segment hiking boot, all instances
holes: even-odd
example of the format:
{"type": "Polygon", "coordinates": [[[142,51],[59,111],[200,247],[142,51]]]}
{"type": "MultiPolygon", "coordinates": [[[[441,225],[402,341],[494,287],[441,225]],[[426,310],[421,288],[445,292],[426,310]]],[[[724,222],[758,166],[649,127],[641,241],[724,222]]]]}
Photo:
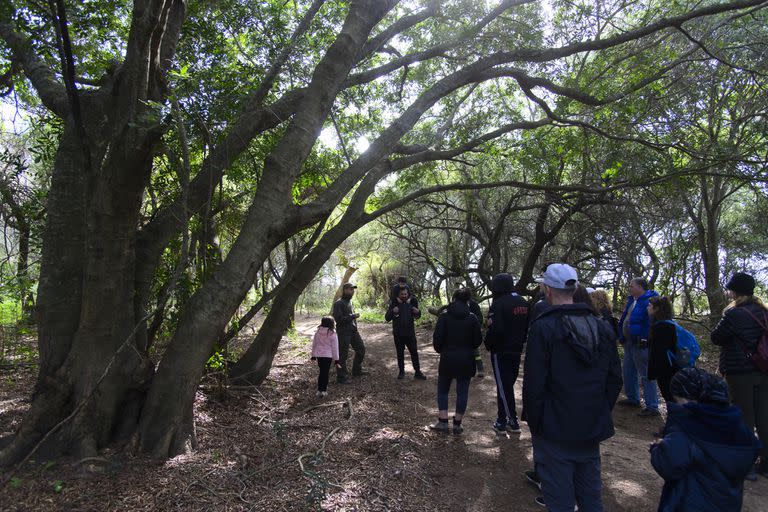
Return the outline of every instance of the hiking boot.
{"type": "Polygon", "coordinates": [[[447,434],[449,430],[449,426],[447,421],[440,421],[438,420],[437,422],[429,426],[429,429],[436,432],[443,434],[447,434]]]}
{"type": "Polygon", "coordinates": [[[539,476],[535,470],[529,470],[524,472],[524,475],[527,481],[538,488],[540,491],[542,485],[539,476]]]}
{"type": "Polygon", "coordinates": [[[636,401],[626,398],[625,399],[619,400],[617,403],[618,405],[630,407],[640,407],[640,403],[636,401]]]}
{"type": "Polygon", "coordinates": [[[661,415],[659,411],[655,409],[653,409],[645,408],[638,413],[638,416],[645,417],[657,417],[661,415]]]}
{"type": "Polygon", "coordinates": [[[400,371],[398,374],[397,379],[401,380],[405,378],[405,374],[404,371],[400,371]]]}
{"type": "Polygon", "coordinates": [[[453,424],[452,429],[452,433],[455,435],[460,435],[463,433],[464,429],[462,425],[460,424],[453,424]]]}
{"type": "Polygon", "coordinates": [[[426,375],[419,371],[420,372],[416,372],[414,376],[414,379],[423,380],[427,380],[427,379],[426,375]]]}
{"type": "Polygon", "coordinates": [[[518,418],[514,418],[509,420],[506,426],[506,430],[509,432],[514,433],[521,433],[521,428],[517,419],[518,418]]]}

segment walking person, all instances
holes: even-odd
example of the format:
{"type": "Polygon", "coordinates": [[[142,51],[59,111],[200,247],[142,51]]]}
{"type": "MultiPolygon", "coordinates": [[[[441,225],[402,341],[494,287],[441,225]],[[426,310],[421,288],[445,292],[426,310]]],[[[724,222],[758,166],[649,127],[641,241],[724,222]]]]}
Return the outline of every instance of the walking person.
{"type": "Polygon", "coordinates": [[[412,364],[415,374],[414,379],[426,380],[426,376],[421,372],[420,367],[415,329],[415,320],[421,316],[417,299],[411,296],[408,288],[404,287],[399,290],[399,295],[388,308],[384,318],[387,322],[392,321],[393,333],[399,372],[397,378],[402,380],[405,376],[404,359],[405,348],[407,347],[410,355],[412,364]]]}
{"type": "Polygon", "coordinates": [[[606,323],[596,317],[587,305],[572,302],[578,279],[575,269],[566,264],[549,264],[540,281],[549,305],[531,325],[526,349],[523,388],[523,410],[531,432],[537,473],[540,479],[544,505],[552,512],[572,512],[576,503],[582,512],[602,512],[600,462],[600,443],[614,435],[611,412],[622,387],[621,368],[615,339],[606,323]]]}
{"type": "Polygon", "coordinates": [[[760,461],[755,469],[748,477],[752,480],[756,479],[756,472],[768,478],[768,373],[759,369],[748,356],[757,352],[759,343],[768,330],[768,311],[762,301],[754,295],[755,281],[751,275],[743,273],[736,273],[725,286],[731,302],[726,308],[723,316],[711,334],[711,341],[720,347],[719,370],[727,382],[731,401],[741,408],[746,425],[752,430],[757,429],[758,436],[763,445],[760,454],[760,461]]]}
{"type": "Polygon", "coordinates": [[[752,430],[745,425],[740,409],[729,404],[728,387],[722,379],[697,368],[683,368],[675,374],[670,384],[675,400],[669,403],[664,438],[650,446],[651,464],[664,481],[658,512],[711,512],[738,511],[742,509],[743,482],[757,456],[759,444],[752,430]]]}
{"type": "Polygon", "coordinates": [[[357,328],[357,319],[361,315],[354,313],[351,301],[357,287],[349,282],[342,285],[342,297],[333,304],[333,317],[336,323],[339,346],[339,360],[340,364],[337,368],[337,383],[350,383],[349,373],[347,367],[347,361],[350,347],[355,351],[352,368],[352,376],[367,375],[368,371],[361,368],[365,353],[365,346],[357,328]]]}
{"type": "Polygon", "coordinates": [[[521,432],[517,414],[514,392],[514,385],[518,377],[522,351],[527,337],[528,327],[529,306],[527,301],[514,291],[514,279],[510,274],[502,273],[493,277],[490,286],[493,298],[489,311],[485,345],[491,354],[491,359],[497,390],[497,418],[492,428],[499,434],[508,432],[517,433],[521,432]]]}
{"type": "Polygon", "coordinates": [[[647,308],[649,298],[659,295],[654,291],[649,289],[648,282],[643,278],[635,278],[630,281],[629,290],[630,296],[619,323],[619,339],[624,348],[623,376],[626,399],[619,401],[620,405],[635,407],[640,407],[640,385],[642,385],[645,407],[640,411],[639,416],[659,416],[658,396],[656,382],[648,378],[648,340],[650,325],[647,308]]]}
{"type": "Polygon", "coordinates": [[[335,363],[339,367],[339,348],[338,339],[335,329],[335,324],[332,317],[323,317],[314,335],[311,351],[311,359],[317,361],[319,369],[316,396],[321,397],[327,396],[327,390],[331,365],[335,363]]]}
{"type": "Polygon", "coordinates": [[[457,435],[463,432],[462,420],[467,408],[470,382],[475,373],[474,351],[482,342],[482,336],[478,319],[470,312],[468,304],[471,295],[467,289],[460,289],[455,292],[446,312],[439,315],[433,336],[433,345],[436,352],[440,354],[437,387],[438,421],[429,428],[435,431],[446,434],[449,430],[448,419],[448,397],[452,382],[456,380],[456,401],[452,432],[457,435]]]}

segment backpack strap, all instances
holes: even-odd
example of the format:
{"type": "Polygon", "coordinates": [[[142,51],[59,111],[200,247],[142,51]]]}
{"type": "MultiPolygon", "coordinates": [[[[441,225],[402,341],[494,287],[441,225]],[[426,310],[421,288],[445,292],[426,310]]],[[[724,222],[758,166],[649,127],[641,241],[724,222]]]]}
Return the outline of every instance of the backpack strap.
{"type": "MultiPolygon", "coordinates": [[[[765,323],[761,323],[755,315],[744,306],[739,307],[750,316],[758,325],[762,330],[768,332],[768,312],[764,312],[764,317],[765,323]]],[[[748,350],[746,344],[741,336],[737,335],[736,339],[741,347],[743,352],[748,360],[751,360],[753,353],[748,350]]],[[[759,339],[758,344],[759,346],[759,339]]]]}

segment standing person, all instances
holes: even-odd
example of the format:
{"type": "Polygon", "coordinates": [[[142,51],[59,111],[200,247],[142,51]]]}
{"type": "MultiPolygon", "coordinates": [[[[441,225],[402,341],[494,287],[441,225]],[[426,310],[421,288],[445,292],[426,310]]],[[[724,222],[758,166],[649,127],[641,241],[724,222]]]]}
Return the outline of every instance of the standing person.
{"type": "Polygon", "coordinates": [[[611,325],[616,337],[618,338],[618,322],[613,313],[613,307],[610,299],[606,291],[602,289],[597,289],[590,294],[592,302],[600,317],[611,325]]]}
{"type": "Polygon", "coordinates": [[[460,289],[455,292],[446,312],[439,316],[433,336],[433,345],[436,352],[440,354],[437,389],[438,421],[429,428],[441,433],[447,433],[449,429],[448,422],[448,396],[452,381],[456,380],[456,403],[453,424],[453,433],[458,435],[463,432],[462,420],[467,407],[470,381],[475,372],[474,351],[482,342],[482,336],[478,319],[470,312],[468,304],[471,295],[467,289],[460,289]]]}
{"type": "Polygon", "coordinates": [[[620,405],[635,407],[640,407],[640,388],[638,381],[642,384],[645,407],[640,411],[639,416],[659,416],[656,382],[647,377],[648,363],[648,340],[650,325],[647,308],[649,298],[659,295],[654,291],[649,289],[647,281],[643,278],[635,278],[630,281],[629,289],[630,297],[619,322],[619,338],[624,347],[623,376],[626,399],[619,401],[620,405]]]}
{"type": "Polygon", "coordinates": [[[572,512],[577,503],[580,510],[587,512],[602,512],[600,464],[600,442],[614,435],[611,412],[622,387],[621,370],[616,343],[608,325],[595,316],[586,304],[573,304],[572,297],[577,285],[577,273],[570,265],[554,263],[548,266],[544,275],[539,280],[550,306],[531,324],[526,351],[523,387],[523,405],[525,417],[531,431],[536,469],[540,478],[544,504],[553,512],[572,512]]]}
{"type": "MultiPolygon", "coordinates": [[[[760,461],[756,468],[756,472],[768,477],[768,374],[759,370],[745,354],[753,354],[757,349],[758,343],[768,328],[768,311],[762,301],[754,295],[755,281],[752,276],[744,273],[736,273],[726,285],[727,293],[732,301],[726,308],[723,316],[711,334],[711,341],[720,347],[719,370],[724,376],[727,382],[732,402],[741,408],[745,422],[750,429],[757,429],[758,436],[763,445],[760,461]]],[[[752,472],[750,479],[757,478],[752,472]]]]}
{"type": "Polygon", "coordinates": [[[651,321],[651,327],[649,333],[649,350],[648,379],[657,381],[662,396],[667,403],[674,401],[670,387],[671,380],[674,374],[680,369],[675,362],[670,358],[669,353],[676,353],[677,347],[677,337],[675,325],[672,321],[674,314],[672,303],[668,297],[650,297],[647,308],[649,317],[651,321]]]}
{"type": "Polygon", "coordinates": [[[490,286],[493,298],[488,317],[488,329],[486,333],[485,346],[491,353],[491,359],[497,390],[497,418],[492,428],[498,433],[512,432],[517,433],[521,432],[516,410],[514,391],[514,385],[518,376],[522,350],[527,336],[529,307],[528,302],[514,291],[514,279],[510,274],[502,273],[493,277],[490,286]]]}
{"type": "Polygon", "coordinates": [[[421,372],[420,367],[415,329],[415,320],[421,316],[417,299],[409,294],[408,288],[400,288],[399,294],[395,301],[391,303],[385,315],[386,322],[392,321],[393,333],[399,372],[397,379],[405,378],[404,361],[405,348],[408,348],[415,373],[414,379],[426,380],[426,376],[421,372]]]}
{"type": "Polygon", "coordinates": [[[365,353],[365,346],[358,330],[356,320],[361,315],[354,313],[351,300],[357,287],[350,283],[344,283],[342,287],[342,297],[333,304],[333,317],[336,323],[339,343],[339,358],[340,364],[337,368],[337,383],[350,383],[347,366],[347,361],[350,345],[355,353],[352,368],[352,376],[366,375],[370,372],[361,368],[365,353]]]}
{"type": "Polygon", "coordinates": [[[338,339],[335,329],[335,324],[332,317],[323,317],[314,335],[311,353],[311,359],[317,361],[319,369],[316,396],[321,397],[327,396],[327,389],[331,364],[334,363],[339,367],[339,352],[338,339]]]}
{"type": "Polygon", "coordinates": [[[677,372],[669,384],[676,401],[669,404],[664,438],[650,446],[651,462],[655,470],[665,480],[658,512],[717,512],[742,510],[743,482],[757,456],[759,442],[744,423],[739,407],[729,405],[728,388],[722,379],[697,368],[684,368],[677,372]]]}

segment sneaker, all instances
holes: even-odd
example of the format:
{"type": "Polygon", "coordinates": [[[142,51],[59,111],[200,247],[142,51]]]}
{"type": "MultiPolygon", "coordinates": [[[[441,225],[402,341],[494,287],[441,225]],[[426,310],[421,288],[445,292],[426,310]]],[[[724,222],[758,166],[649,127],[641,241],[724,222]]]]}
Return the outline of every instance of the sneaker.
{"type": "Polygon", "coordinates": [[[546,505],[544,501],[544,497],[542,496],[537,496],[534,501],[536,501],[534,502],[542,507],[546,508],[546,505]]]}
{"type": "Polygon", "coordinates": [[[398,373],[397,379],[401,380],[405,378],[405,373],[402,371],[398,373]]]}
{"type": "Polygon", "coordinates": [[[618,405],[630,407],[640,407],[640,403],[636,401],[626,398],[625,399],[619,400],[617,403],[618,405]]]}
{"type": "Polygon", "coordinates": [[[439,433],[447,434],[449,430],[449,426],[447,421],[443,422],[441,421],[437,421],[437,422],[429,426],[429,430],[435,431],[439,433]]]}
{"type": "Polygon", "coordinates": [[[416,372],[414,376],[414,379],[423,380],[427,380],[427,379],[426,375],[419,371],[420,372],[416,372]]]}
{"type": "Polygon", "coordinates": [[[318,390],[317,392],[316,390],[315,396],[317,397],[321,397],[323,396],[323,392],[318,390]]]}
{"type": "Polygon", "coordinates": [[[453,424],[452,431],[453,434],[456,435],[460,435],[462,434],[464,430],[463,425],[459,424],[453,424]]]}
{"type": "Polygon", "coordinates": [[[321,397],[327,397],[328,393],[327,391],[323,391],[322,393],[321,391],[321,397]]]}
{"type": "Polygon", "coordinates": [[[521,428],[517,419],[518,418],[514,418],[510,420],[509,420],[506,426],[506,430],[509,432],[514,433],[521,433],[521,428]]]}
{"type": "Polygon", "coordinates": [[[645,408],[638,413],[638,416],[645,417],[657,417],[661,415],[659,411],[655,409],[653,409],[645,408]]]}
{"type": "Polygon", "coordinates": [[[539,476],[535,470],[529,470],[524,472],[524,475],[527,481],[538,488],[540,491],[542,485],[539,476]]]}
{"type": "Polygon", "coordinates": [[[495,422],[494,422],[492,426],[493,430],[498,434],[496,435],[506,435],[507,433],[506,427],[506,423],[501,423],[497,421],[495,422]]]}

